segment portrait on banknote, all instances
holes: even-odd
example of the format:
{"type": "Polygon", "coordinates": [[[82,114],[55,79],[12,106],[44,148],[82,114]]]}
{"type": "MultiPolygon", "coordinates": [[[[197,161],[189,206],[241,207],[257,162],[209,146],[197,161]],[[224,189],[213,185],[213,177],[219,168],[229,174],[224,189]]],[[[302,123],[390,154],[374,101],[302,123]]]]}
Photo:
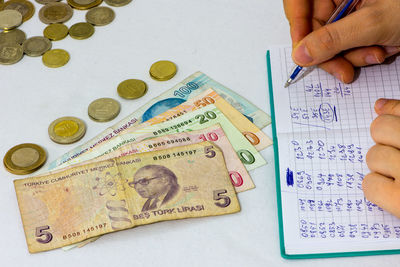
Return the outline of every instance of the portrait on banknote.
{"type": "Polygon", "coordinates": [[[168,202],[176,196],[179,190],[179,186],[176,175],[169,169],[161,165],[146,165],[138,170],[134,175],[133,181],[129,182],[129,186],[135,189],[138,194],[143,198],[147,199],[144,204],[142,208],[142,212],[152,210],[159,208],[168,202]]]}

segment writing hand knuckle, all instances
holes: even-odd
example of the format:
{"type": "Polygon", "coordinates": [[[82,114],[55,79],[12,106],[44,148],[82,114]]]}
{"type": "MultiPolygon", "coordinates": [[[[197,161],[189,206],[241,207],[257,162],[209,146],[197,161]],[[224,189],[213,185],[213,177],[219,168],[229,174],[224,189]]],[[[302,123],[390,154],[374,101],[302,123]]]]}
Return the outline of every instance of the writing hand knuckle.
{"type": "Polygon", "coordinates": [[[322,47],[323,48],[329,50],[335,50],[337,49],[336,46],[339,42],[340,44],[340,37],[335,30],[329,27],[322,27],[321,30],[319,38],[320,43],[322,47]]]}

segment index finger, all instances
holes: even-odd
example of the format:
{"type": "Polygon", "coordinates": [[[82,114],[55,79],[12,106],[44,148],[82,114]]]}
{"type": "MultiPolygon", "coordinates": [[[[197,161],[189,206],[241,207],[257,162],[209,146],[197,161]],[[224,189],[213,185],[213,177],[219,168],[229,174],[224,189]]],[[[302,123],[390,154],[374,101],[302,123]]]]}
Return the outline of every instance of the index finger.
{"type": "Polygon", "coordinates": [[[309,0],[283,0],[284,5],[285,13],[290,25],[290,32],[292,40],[293,46],[294,46],[301,40],[309,33],[311,32],[312,28],[311,21],[312,19],[313,1],[309,0]]]}

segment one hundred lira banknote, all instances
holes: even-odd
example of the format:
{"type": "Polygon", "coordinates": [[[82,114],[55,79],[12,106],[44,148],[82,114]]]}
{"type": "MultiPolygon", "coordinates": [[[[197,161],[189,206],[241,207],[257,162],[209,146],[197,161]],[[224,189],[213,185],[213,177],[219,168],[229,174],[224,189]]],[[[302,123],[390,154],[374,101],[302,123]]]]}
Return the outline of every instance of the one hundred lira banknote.
{"type": "Polygon", "coordinates": [[[222,97],[227,101],[260,129],[270,124],[270,117],[265,113],[240,95],[220,84],[201,72],[197,72],[157,97],[153,99],[113,126],[105,130],[87,142],[66,153],[57,159],[42,168],[41,172],[52,169],[81,155],[87,153],[101,144],[110,140],[118,136],[120,132],[150,119],[172,108],[181,104],[190,98],[194,97],[211,87],[222,97]]]}
{"type": "Polygon", "coordinates": [[[105,145],[101,145],[91,151],[58,166],[58,168],[62,168],[76,164],[80,162],[92,159],[114,151],[125,145],[130,143],[139,142],[143,140],[174,133],[203,129],[213,125],[219,123],[240,159],[243,163],[247,170],[252,170],[266,164],[266,162],[255,148],[226,117],[214,104],[210,104],[201,109],[195,110],[173,119],[165,122],[148,126],[144,122],[143,127],[138,127],[132,132],[117,136],[111,140],[105,145]]]}
{"type": "Polygon", "coordinates": [[[240,211],[240,206],[226,168],[222,152],[215,144],[208,142],[201,143],[116,158],[75,167],[41,176],[14,181],[19,206],[29,252],[33,253],[50,250],[116,231],[161,221],[229,214],[240,211]]]}
{"type": "Polygon", "coordinates": [[[214,125],[203,129],[187,132],[183,132],[157,137],[150,139],[125,145],[115,151],[87,161],[82,162],[74,166],[84,165],[95,162],[139,153],[161,150],[179,146],[198,143],[206,141],[211,141],[220,148],[223,154],[230,179],[237,193],[252,189],[255,187],[254,183],[243,164],[239,158],[225,134],[219,123],[214,125]]]}

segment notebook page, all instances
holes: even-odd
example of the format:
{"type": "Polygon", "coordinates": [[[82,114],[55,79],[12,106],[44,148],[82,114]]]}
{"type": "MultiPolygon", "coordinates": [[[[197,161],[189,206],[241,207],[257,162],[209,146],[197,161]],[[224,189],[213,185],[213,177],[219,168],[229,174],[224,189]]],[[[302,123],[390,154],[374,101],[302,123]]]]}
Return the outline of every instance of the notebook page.
{"type": "Polygon", "coordinates": [[[365,161],[365,156],[369,148],[374,144],[370,136],[369,127],[376,115],[373,108],[376,100],[381,97],[400,99],[400,59],[389,65],[374,66],[362,69],[356,82],[346,85],[318,68],[286,89],[283,85],[293,67],[290,47],[281,47],[270,50],[276,125],[278,140],[283,223],[286,254],[302,254],[400,249],[400,220],[365,199],[361,188],[362,178],[370,172],[365,161]]]}

